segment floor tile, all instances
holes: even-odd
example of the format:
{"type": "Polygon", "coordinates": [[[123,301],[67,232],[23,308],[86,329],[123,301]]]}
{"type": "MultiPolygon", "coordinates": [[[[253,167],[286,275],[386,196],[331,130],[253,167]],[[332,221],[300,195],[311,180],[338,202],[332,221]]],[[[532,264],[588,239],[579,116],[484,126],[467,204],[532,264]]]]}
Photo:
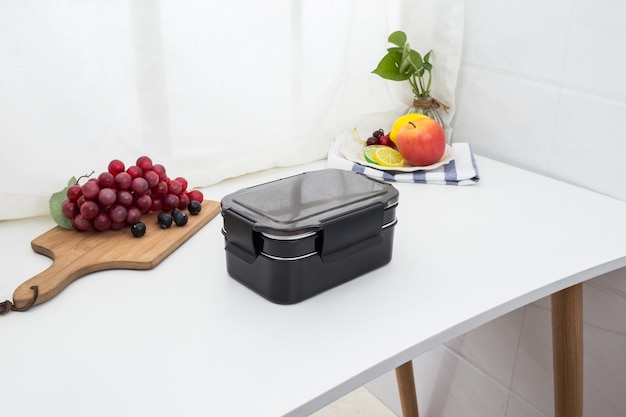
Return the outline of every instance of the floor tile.
{"type": "Polygon", "coordinates": [[[510,397],[507,409],[506,417],[550,417],[538,410],[530,404],[519,397],[512,393],[510,397]]]}
{"type": "Polygon", "coordinates": [[[390,410],[372,394],[366,388],[361,387],[324,408],[311,415],[310,417],[399,417],[390,410]]]}

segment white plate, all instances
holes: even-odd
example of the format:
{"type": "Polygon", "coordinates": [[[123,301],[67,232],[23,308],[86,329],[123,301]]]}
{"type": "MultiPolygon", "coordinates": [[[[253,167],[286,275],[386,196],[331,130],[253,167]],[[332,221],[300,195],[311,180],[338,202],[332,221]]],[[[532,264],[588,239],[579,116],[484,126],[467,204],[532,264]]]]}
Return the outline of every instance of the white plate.
{"type": "Polygon", "coordinates": [[[433,164],[426,166],[412,166],[407,163],[402,167],[384,167],[380,165],[368,162],[364,156],[364,145],[351,138],[350,138],[341,146],[341,153],[349,160],[357,163],[361,165],[384,171],[411,172],[423,170],[432,170],[448,163],[454,159],[454,154],[452,146],[446,145],[444,154],[440,160],[433,164]]]}

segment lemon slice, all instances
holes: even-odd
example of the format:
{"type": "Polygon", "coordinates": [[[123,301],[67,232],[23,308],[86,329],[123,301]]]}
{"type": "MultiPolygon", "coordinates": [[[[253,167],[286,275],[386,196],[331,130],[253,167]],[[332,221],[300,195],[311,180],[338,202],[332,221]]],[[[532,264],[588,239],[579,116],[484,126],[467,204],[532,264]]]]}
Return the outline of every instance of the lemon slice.
{"type": "Polygon", "coordinates": [[[394,149],[386,146],[383,146],[379,148],[374,150],[374,159],[379,165],[387,167],[400,167],[404,166],[404,159],[400,153],[394,149]]]}

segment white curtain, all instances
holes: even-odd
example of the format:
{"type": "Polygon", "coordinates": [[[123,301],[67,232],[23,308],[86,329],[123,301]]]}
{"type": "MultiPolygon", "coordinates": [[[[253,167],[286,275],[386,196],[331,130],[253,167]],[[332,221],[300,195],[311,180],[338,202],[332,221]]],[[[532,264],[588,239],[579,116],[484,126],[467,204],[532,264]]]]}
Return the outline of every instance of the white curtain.
{"type": "Polygon", "coordinates": [[[273,167],[299,164],[325,158],[330,142],[337,134],[356,126],[366,135],[371,126],[385,128],[376,116],[398,113],[409,105],[412,97],[408,83],[390,82],[370,73],[388,48],[387,37],[394,30],[405,30],[413,48],[423,53],[433,48],[434,78],[432,95],[452,107],[444,117],[449,123],[454,111],[454,94],[461,51],[465,0],[269,0],[11,0],[0,1],[0,220],[48,214],[48,197],[65,186],[70,177],[104,171],[109,160],[117,158],[131,164],[142,154],[166,166],[170,175],[187,177],[191,187],[203,187],[230,177],[273,167]]]}

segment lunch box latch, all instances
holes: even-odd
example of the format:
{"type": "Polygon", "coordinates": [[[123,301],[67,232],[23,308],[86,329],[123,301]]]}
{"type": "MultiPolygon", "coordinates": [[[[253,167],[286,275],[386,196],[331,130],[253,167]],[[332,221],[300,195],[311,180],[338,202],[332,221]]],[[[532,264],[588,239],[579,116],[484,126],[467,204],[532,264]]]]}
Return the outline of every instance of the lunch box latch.
{"type": "Polygon", "coordinates": [[[230,210],[226,210],[222,212],[224,223],[224,232],[226,240],[225,250],[238,257],[248,263],[252,263],[258,255],[257,244],[258,234],[252,228],[253,222],[242,216],[230,210]]]}

